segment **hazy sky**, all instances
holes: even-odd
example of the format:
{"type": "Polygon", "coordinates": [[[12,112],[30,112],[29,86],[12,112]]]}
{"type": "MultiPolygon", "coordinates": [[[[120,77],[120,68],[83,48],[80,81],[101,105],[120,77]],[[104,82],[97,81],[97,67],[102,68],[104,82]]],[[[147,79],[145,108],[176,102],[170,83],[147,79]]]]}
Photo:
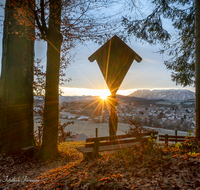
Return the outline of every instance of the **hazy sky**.
{"type": "MultiPolygon", "coordinates": [[[[147,44],[142,44],[141,42],[137,42],[133,39],[131,43],[130,42],[126,43],[138,54],[142,57],[142,62],[138,63],[134,61],[127,74],[119,89],[118,93],[126,95],[137,89],[157,89],[155,88],[164,89],[178,89],[176,88],[184,89],[180,86],[176,86],[175,82],[171,82],[171,71],[168,71],[163,63],[167,56],[162,56],[155,52],[160,48],[157,46],[151,46],[147,44]]],[[[90,62],[87,58],[102,46],[93,43],[89,41],[86,46],[78,45],[72,53],[76,52],[76,56],[73,63],[69,65],[65,72],[67,78],[71,77],[72,81],[65,84],[62,88],[64,95],[97,95],[102,92],[97,91],[100,89],[108,89],[100,70],[96,61],[90,62]]],[[[35,55],[39,58],[43,58],[42,62],[45,66],[46,62],[46,43],[42,42],[36,42],[35,47],[35,55]]],[[[0,35],[0,53],[2,48],[2,35],[0,35]]],[[[188,87],[184,88],[194,91],[194,87],[188,87]]],[[[170,27],[167,22],[166,23],[166,27],[170,27]]]]}
{"type": "MultiPolygon", "coordinates": [[[[119,90],[118,93],[126,95],[130,93],[136,89],[153,89],[157,88],[164,89],[175,89],[179,88],[184,89],[180,86],[176,86],[175,82],[171,82],[171,72],[167,70],[163,62],[168,56],[162,56],[155,52],[159,49],[155,46],[151,46],[137,42],[137,43],[133,41],[132,43],[127,43],[132,49],[142,57],[142,62],[138,63],[134,61],[123,81],[119,90]]],[[[88,61],[88,57],[96,51],[100,46],[96,44],[88,43],[87,46],[77,46],[76,49],[77,53],[73,63],[69,66],[65,72],[67,77],[71,77],[72,81],[65,84],[63,87],[69,88],[71,89],[66,89],[62,88],[66,95],[78,95],[82,94],[87,95],[91,93],[96,93],[96,89],[107,89],[107,86],[96,61],[92,62],[88,61]],[[82,89],[92,89],[92,91],[87,91],[82,89]],[[80,91],[77,89],[72,88],[81,88],[80,91]]],[[[36,55],[39,57],[44,57],[46,54],[41,50],[45,50],[46,44],[44,43],[36,43],[36,55]]],[[[188,87],[184,88],[194,91],[194,87],[188,87]]],[[[44,59],[44,65],[45,63],[45,57],[44,59]]]]}

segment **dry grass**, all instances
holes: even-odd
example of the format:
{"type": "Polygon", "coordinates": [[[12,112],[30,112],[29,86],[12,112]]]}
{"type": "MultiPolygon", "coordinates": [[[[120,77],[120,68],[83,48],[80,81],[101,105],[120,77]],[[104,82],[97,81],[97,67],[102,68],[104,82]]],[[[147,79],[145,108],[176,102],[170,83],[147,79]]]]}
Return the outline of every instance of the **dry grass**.
{"type": "Polygon", "coordinates": [[[81,153],[75,148],[80,147],[85,145],[85,141],[68,141],[66,142],[60,143],[58,147],[59,150],[65,159],[72,161],[81,160],[83,159],[83,157],[82,153],[81,153]]]}

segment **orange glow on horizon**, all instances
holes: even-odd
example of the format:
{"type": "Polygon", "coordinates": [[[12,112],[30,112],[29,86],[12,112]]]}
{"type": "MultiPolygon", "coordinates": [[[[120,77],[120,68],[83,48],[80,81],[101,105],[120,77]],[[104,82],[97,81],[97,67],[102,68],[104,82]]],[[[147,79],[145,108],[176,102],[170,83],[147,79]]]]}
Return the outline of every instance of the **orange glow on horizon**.
{"type": "MultiPolygon", "coordinates": [[[[60,88],[63,92],[63,96],[74,96],[72,95],[78,96],[87,95],[85,96],[89,95],[94,96],[98,96],[102,97],[103,95],[106,96],[104,95],[108,96],[111,95],[110,91],[107,89],[92,89],[84,88],[68,87],[60,87],[60,88]]],[[[117,94],[124,95],[128,95],[137,90],[138,89],[128,89],[126,90],[118,90],[117,94]]]]}

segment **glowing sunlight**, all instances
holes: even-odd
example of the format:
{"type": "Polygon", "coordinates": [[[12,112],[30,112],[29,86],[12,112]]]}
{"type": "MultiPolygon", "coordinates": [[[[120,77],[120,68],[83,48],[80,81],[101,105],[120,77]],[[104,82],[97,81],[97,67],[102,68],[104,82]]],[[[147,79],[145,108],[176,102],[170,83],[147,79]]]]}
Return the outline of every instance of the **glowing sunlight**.
{"type": "Polygon", "coordinates": [[[106,100],[107,99],[107,95],[105,94],[104,94],[100,95],[100,96],[102,100],[106,100]]]}
{"type": "Polygon", "coordinates": [[[107,98],[107,96],[111,95],[109,90],[104,89],[99,91],[100,95],[99,95],[102,100],[106,100],[107,98]]]}

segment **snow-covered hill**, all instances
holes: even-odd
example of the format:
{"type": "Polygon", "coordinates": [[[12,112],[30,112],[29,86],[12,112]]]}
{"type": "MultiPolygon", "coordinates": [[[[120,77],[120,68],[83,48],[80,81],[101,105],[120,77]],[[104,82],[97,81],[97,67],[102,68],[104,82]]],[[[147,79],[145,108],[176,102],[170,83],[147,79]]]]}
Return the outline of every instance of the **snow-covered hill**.
{"type": "Polygon", "coordinates": [[[195,93],[189,90],[179,90],[172,89],[168,90],[138,90],[130,94],[129,96],[142,98],[153,99],[158,99],[175,100],[183,100],[194,99],[195,97],[195,93]]]}

